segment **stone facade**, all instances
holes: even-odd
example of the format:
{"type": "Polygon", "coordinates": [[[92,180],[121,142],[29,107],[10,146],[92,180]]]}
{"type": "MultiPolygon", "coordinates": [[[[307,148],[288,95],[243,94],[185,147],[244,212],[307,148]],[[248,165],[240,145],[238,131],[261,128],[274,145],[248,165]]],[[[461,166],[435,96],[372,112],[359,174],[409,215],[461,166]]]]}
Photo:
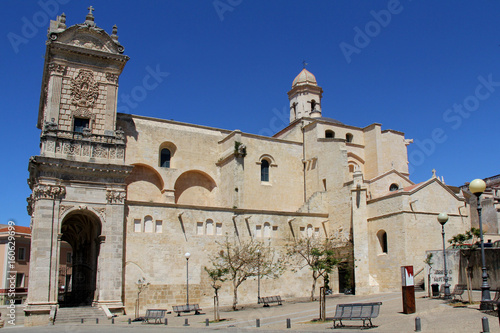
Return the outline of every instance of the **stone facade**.
{"type": "MultiPolygon", "coordinates": [[[[424,268],[425,251],[441,247],[440,225],[435,221],[439,212],[448,212],[450,233],[459,233],[471,228],[462,192],[455,193],[435,176],[423,183],[415,184],[409,179],[406,146],[411,143],[402,132],[382,129],[380,123],[364,127],[351,126],[322,116],[321,100],[323,91],[312,74],[305,69],[296,77],[288,94],[290,101],[290,125],[271,137],[116,112],[118,78],[127,60],[114,29],[112,36],[96,26],[91,11],[84,23],[66,28],[64,16],[52,22],[49,34],[38,125],[41,130],[41,153],[30,161],[30,186],[33,190],[28,209],[32,217],[31,277],[26,312],[28,325],[47,320],[51,306],[58,305],[57,276],[59,241],[67,241],[72,247],[74,256],[71,304],[104,304],[112,309],[133,313],[138,295],[137,281],[144,279],[149,285],[140,294],[140,313],[147,308],[165,308],[184,303],[186,292],[186,261],[183,254],[190,251],[189,270],[190,302],[211,307],[213,292],[203,268],[218,249],[217,242],[226,238],[243,240],[254,239],[271,246],[278,257],[285,255],[285,245],[297,237],[333,237],[348,248],[343,268],[331,275],[330,284],[335,293],[353,285],[358,294],[397,290],[400,286],[400,265],[414,265],[416,273],[424,268]]],[[[312,271],[303,268],[295,272],[288,270],[280,280],[263,280],[262,295],[280,294],[284,298],[309,296],[312,271]]],[[[256,302],[256,279],[245,282],[239,290],[240,303],[256,302]]],[[[228,304],[231,298],[230,283],[225,283],[220,292],[222,304],[228,304]]]]}

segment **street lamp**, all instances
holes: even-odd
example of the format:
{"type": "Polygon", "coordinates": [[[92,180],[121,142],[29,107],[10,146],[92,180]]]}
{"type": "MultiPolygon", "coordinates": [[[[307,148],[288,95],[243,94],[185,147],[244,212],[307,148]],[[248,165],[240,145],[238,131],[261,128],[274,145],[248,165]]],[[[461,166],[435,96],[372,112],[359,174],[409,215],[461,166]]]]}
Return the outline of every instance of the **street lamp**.
{"type": "Polygon", "coordinates": [[[482,259],[482,287],[481,285],[482,292],[480,308],[482,310],[492,310],[493,306],[490,295],[490,287],[487,280],[488,277],[486,269],[485,257],[484,248],[483,233],[481,213],[482,207],[481,209],[480,198],[481,194],[485,191],[486,187],[486,183],[481,179],[475,179],[469,184],[469,188],[470,192],[476,196],[477,200],[477,207],[480,230],[481,257],[482,259]]]}
{"type": "Polygon", "coordinates": [[[187,288],[186,301],[187,308],[189,311],[189,269],[188,262],[191,254],[188,251],[186,254],[185,252],[186,264],[186,273],[187,271],[186,278],[186,284],[187,288]]]}
{"type": "Polygon", "coordinates": [[[443,251],[444,265],[444,278],[445,282],[444,287],[444,299],[451,299],[450,288],[448,281],[447,265],[446,260],[445,234],[444,227],[444,226],[448,220],[449,219],[447,214],[445,213],[440,213],[437,218],[438,222],[441,224],[442,228],[443,251]]]}
{"type": "Polygon", "coordinates": [[[260,304],[260,261],[261,253],[260,249],[257,249],[256,252],[258,256],[258,304],[260,304]]]}

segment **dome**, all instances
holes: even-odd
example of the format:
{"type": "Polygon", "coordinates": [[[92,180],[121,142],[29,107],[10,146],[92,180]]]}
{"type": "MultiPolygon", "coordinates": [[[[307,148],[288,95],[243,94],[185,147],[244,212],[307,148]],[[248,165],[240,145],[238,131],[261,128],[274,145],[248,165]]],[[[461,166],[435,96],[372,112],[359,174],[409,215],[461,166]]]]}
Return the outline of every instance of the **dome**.
{"type": "Polygon", "coordinates": [[[293,87],[297,85],[308,84],[317,85],[317,83],[316,79],[314,75],[304,68],[301,72],[297,75],[292,84],[292,88],[293,87]]]}

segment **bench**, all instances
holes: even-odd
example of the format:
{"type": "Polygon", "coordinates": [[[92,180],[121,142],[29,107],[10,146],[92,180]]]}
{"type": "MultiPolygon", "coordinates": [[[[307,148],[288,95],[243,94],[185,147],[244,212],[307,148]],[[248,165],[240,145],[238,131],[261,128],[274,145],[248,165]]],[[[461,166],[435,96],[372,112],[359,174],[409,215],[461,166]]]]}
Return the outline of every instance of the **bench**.
{"type": "Polygon", "coordinates": [[[333,318],[333,329],[340,327],[346,327],[342,322],[344,320],[363,320],[363,327],[370,328],[375,327],[372,322],[371,319],[378,317],[380,311],[380,307],[383,302],[374,302],[372,303],[359,303],[341,304],[337,304],[335,315],[333,318]],[[368,320],[369,325],[365,324],[368,320]],[[336,322],[340,322],[337,324],[336,322]]]}
{"type": "Polygon", "coordinates": [[[150,320],[154,320],[154,323],[162,323],[162,319],[166,317],[165,316],[167,312],[167,310],[163,309],[147,309],[144,318],[143,316],[144,320],[143,322],[148,323],[150,323],[150,320]]]}
{"type": "Polygon", "coordinates": [[[278,295],[279,296],[262,297],[259,299],[259,303],[264,303],[264,307],[269,307],[271,303],[277,303],[278,305],[282,305],[282,301],[283,302],[280,296],[278,295]]]}
{"type": "Polygon", "coordinates": [[[452,299],[456,299],[456,296],[460,296],[460,298],[463,302],[462,294],[463,296],[464,292],[467,288],[467,286],[463,284],[456,284],[454,288],[450,295],[454,298],[452,299]]]}
{"type": "MultiPolygon", "coordinates": [[[[495,294],[495,297],[493,298],[489,301],[486,303],[492,303],[494,307],[496,304],[497,306],[497,310],[500,306],[500,303],[499,305],[500,299],[500,290],[497,290],[495,294]]],[[[492,289],[491,291],[493,291],[492,289]]]]}
{"type": "Polygon", "coordinates": [[[178,315],[179,317],[181,312],[185,313],[189,313],[193,311],[195,312],[195,315],[197,315],[201,314],[200,311],[201,310],[198,304],[190,304],[188,305],[183,305],[173,306],[173,311],[177,313],[177,317],[178,315]]]}

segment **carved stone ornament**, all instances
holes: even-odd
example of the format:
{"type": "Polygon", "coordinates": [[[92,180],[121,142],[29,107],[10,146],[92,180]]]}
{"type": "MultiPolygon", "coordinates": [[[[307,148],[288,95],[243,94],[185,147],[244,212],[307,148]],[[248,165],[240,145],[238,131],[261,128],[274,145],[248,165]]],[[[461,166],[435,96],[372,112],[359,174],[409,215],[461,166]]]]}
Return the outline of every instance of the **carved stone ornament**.
{"type": "Polygon", "coordinates": [[[59,217],[62,217],[63,216],[65,212],[74,207],[75,206],[69,205],[60,205],[59,208],[59,217]]]}
{"type": "Polygon", "coordinates": [[[66,66],[55,63],[50,63],[48,66],[49,72],[51,73],[64,74],[66,70],[66,66]]]}
{"type": "Polygon", "coordinates": [[[95,82],[92,71],[83,69],[81,69],[78,74],[76,78],[71,79],[71,87],[72,103],[77,106],[82,107],[89,108],[93,106],[97,99],[99,94],[99,83],[95,82]]]}
{"type": "Polygon", "coordinates": [[[33,216],[34,208],[34,201],[33,196],[31,193],[30,196],[26,198],[27,204],[27,209],[28,215],[33,216]]]}
{"type": "Polygon", "coordinates": [[[116,83],[118,81],[118,77],[120,77],[116,74],[110,73],[106,73],[106,79],[111,82],[116,83]]]}
{"type": "Polygon", "coordinates": [[[58,127],[58,124],[56,123],[54,118],[53,118],[49,121],[45,121],[43,130],[45,131],[43,132],[56,131],[57,131],[58,127]]]}
{"type": "Polygon", "coordinates": [[[34,188],[33,192],[33,196],[34,200],[45,199],[61,199],[65,197],[66,191],[65,187],[63,186],[45,185],[38,185],[34,188]]]}
{"type": "Polygon", "coordinates": [[[126,193],[125,191],[107,190],[106,198],[108,203],[123,203],[126,197],[126,193]]]}

